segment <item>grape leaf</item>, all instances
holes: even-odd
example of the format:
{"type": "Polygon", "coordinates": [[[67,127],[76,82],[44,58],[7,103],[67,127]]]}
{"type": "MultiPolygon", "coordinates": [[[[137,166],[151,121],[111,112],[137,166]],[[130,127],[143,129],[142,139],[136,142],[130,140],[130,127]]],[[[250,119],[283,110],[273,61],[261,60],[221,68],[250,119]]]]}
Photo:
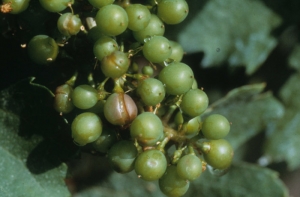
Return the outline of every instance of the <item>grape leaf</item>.
{"type": "MultiPolygon", "coordinates": [[[[42,129],[37,127],[38,123],[29,125],[31,126],[26,128],[24,122],[25,120],[30,121],[30,117],[23,110],[29,110],[31,105],[39,103],[34,101],[40,100],[42,104],[41,96],[31,100],[31,104],[22,99],[24,99],[29,92],[31,96],[36,96],[36,93],[46,92],[42,89],[36,88],[29,84],[29,80],[25,80],[0,92],[0,150],[1,158],[0,173],[2,178],[0,181],[0,196],[14,196],[30,197],[34,196],[53,197],[58,197],[71,196],[65,184],[64,180],[67,170],[67,166],[55,159],[44,161],[45,158],[35,158],[35,154],[39,146],[45,142],[42,136],[32,133],[23,131],[21,132],[22,129],[29,129],[34,130],[34,128],[42,129]],[[50,161],[53,161],[45,169],[43,165],[50,161]],[[21,134],[29,134],[26,138],[19,135],[21,134]],[[25,114],[25,118],[21,116],[25,114]]],[[[43,154],[47,155],[50,153],[45,151],[43,154]]],[[[47,112],[43,113],[47,116],[47,112]]],[[[41,108],[42,110],[46,108],[41,108]]]]}
{"type": "Polygon", "coordinates": [[[300,44],[297,44],[290,55],[288,59],[288,62],[290,66],[291,67],[299,71],[300,69],[300,44]]]}
{"type": "Polygon", "coordinates": [[[289,170],[293,170],[297,169],[300,165],[300,156],[299,152],[300,146],[300,111],[299,113],[300,105],[300,95],[299,90],[300,76],[299,72],[291,76],[281,89],[280,96],[283,102],[286,107],[286,111],[283,118],[277,122],[274,130],[268,131],[267,139],[264,147],[264,156],[259,160],[266,165],[272,162],[279,162],[286,161],[289,169],[289,170]]]}
{"type": "Polygon", "coordinates": [[[221,177],[213,176],[210,172],[206,171],[201,175],[199,179],[195,180],[190,186],[189,190],[185,196],[194,196],[191,194],[197,194],[197,196],[206,197],[216,196],[221,197],[256,197],[260,196],[269,197],[288,197],[288,191],[283,182],[279,179],[278,175],[275,171],[252,164],[241,162],[232,165],[228,173],[221,177]]]}
{"type": "MultiPolygon", "coordinates": [[[[204,67],[209,67],[219,65],[226,61],[232,66],[246,66],[246,73],[250,75],[256,71],[261,64],[265,61],[269,54],[277,44],[276,39],[271,36],[270,32],[281,23],[281,18],[269,9],[260,1],[242,0],[215,0],[213,1],[208,1],[202,10],[194,16],[194,18],[185,27],[181,28],[178,36],[178,40],[184,48],[186,52],[190,53],[203,51],[205,55],[200,64],[204,67]]],[[[195,6],[190,4],[190,8],[195,6]]],[[[194,3],[197,4],[198,0],[194,3]]]]}
{"type": "Polygon", "coordinates": [[[284,112],[284,108],[280,102],[269,92],[261,93],[266,85],[264,84],[255,84],[253,85],[248,85],[237,88],[232,90],[223,98],[216,102],[211,105],[207,111],[203,116],[203,118],[210,114],[214,113],[218,113],[225,116],[231,123],[231,128],[229,133],[226,139],[230,142],[234,149],[238,148],[250,139],[256,135],[260,132],[267,128],[274,128],[275,123],[282,117],[284,112]]]}

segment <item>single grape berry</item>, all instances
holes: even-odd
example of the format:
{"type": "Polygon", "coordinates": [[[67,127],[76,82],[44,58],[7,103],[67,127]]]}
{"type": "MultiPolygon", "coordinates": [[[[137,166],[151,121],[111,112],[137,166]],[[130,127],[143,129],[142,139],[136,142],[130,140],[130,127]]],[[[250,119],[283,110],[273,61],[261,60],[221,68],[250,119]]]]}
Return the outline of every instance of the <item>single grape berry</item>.
{"type": "Polygon", "coordinates": [[[183,112],[184,113],[191,117],[195,117],[200,115],[207,109],[209,101],[207,96],[205,92],[200,89],[190,89],[189,91],[184,94],[182,98],[182,102],[180,103],[180,107],[183,112]]]}
{"type": "Polygon", "coordinates": [[[162,36],[154,36],[147,41],[146,41],[143,47],[143,54],[145,58],[151,62],[155,63],[159,63],[164,61],[165,60],[171,55],[172,49],[171,47],[168,39],[162,36]]]}
{"type": "Polygon", "coordinates": [[[2,0],[2,4],[1,11],[3,13],[18,14],[24,11],[28,8],[30,0],[2,0]]]}
{"type": "Polygon", "coordinates": [[[98,139],[102,132],[102,122],[100,118],[95,114],[90,112],[84,112],[77,116],[76,117],[73,121],[71,127],[72,132],[72,136],[74,140],[75,143],[81,146],[85,145],[94,141],[98,139]]]}
{"type": "Polygon", "coordinates": [[[208,139],[220,139],[226,137],[230,130],[230,124],[228,120],[223,116],[219,114],[211,114],[213,115],[209,115],[203,122],[202,129],[202,134],[208,139]]]}
{"type": "Polygon", "coordinates": [[[178,175],[176,166],[168,166],[165,173],[164,174],[159,180],[159,187],[162,192],[166,195],[172,197],[180,197],[184,195],[187,191],[189,187],[190,182],[187,180],[182,178],[178,175]]]}
{"type": "Polygon", "coordinates": [[[209,147],[210,147],[209,150],[205,151],[203,151],[203,156],[205,160],[208,164],[214,168],[219,169],[227,169],[231,164],[233,156],[233,149],[229,142],[224,139],[221,139],[217,140],[210,140],[207,142],[206,142],[209,147]]]}
{"type": "Polygon", "coordinates": [[[98,99],[97,94],[97,90],[92,87],[88,85],[78,85],[74,90],[72,94],[72,99],[73,103],[77,108],[82,109],[88,109],[92,107],[97,103],[98,99]]]}
{"type": "Polygon", "coordinates": [[[38,36],[34,36],[29,42],[28,47],[28,54],[31,60],[32,60],[36,63],[41,65],[45,65],[55,60],[58,54],[59,50],[58,46],[54,39],[46,35],[36,35],[38,36]]]}
{"type": "Polygon", "coordinates": [[[62,85],[57,87],[55,93],[54,105],[54,109],[60,113],[64,113],[64,114],[68,113],[72,111],[74,107],[72,100],[71,102],[71,97],[73,90],[72,86],[71,86],[68,84],[64,84],[62,85]]]}
{"type": "Polygon", "coordinates": [[[137,114],[137,107],[135,103],[131,97],[126,94],[122,93],[112,93],[108,98],[104,106],[104,114],[107,121],[114,125],[125,125],[129,124],[136,118],[137,114]]]}
{"type": "Polygon", "coordinates": [[[119,173],[127,173],[133,170],[134,168],[134,162],[138,154],[137,148],[135,146],[132,141],[121,140],[112,146],[110,150],[108,152],[108,158],[110,162],[112,165],[113,169],[119,173]]]}
{"type": "Polygon", "coordinates": [[[141,98],[141,99],[145,105],[150,106],[154,106],[161,102],[164,99],[165,95],[165,89],[161,81],[158,80],[154,78],[147,78],[147,79],[140,81],[137,88],[137,93],[141,98]]]}
{"type": "Polygon", "coordinates": [[[167,24],[177,24],[181,22],[187,17],[188,13],[189,10],[188,5],[185,0],[162,0],[158,2],[157,9],[157,15],[167,24]]]}
{"type": "Polygon", "coordinates": [[[128,25],[128,16],[125,10],[120,6],[114,4],[110,4],[105,6],[100,8],[100,9],[97,13],[95,18],[97,25],[97,26],[103,34],[110,36],[116,36],[124,32],[126,29],[128,25]]]}
{"type": "Polygon", "coordinates": [[[82,25],[81,20],[78,16],[71,13],[63,13],[59,18],[57,22],[57,26],[59,31],[61,34],[66,36],[69,37],[73,35],[76,35],[80,30],[82,25]]]}
{"type": "Polygon", "coordinates": [[[158,116],[150,112],[143,112],[136,117],[132,123],[130,127],[130,134],[133,139],[137,139],[140,145],[145,146],[152,146],[156,144],[160,139],[162,139],[164,134],[163,131],[164,128],[162,123],[158,116]]]}
{"type": "Polygon", "coordinates": [[[118,46],[117,42],[113,38],[106,36],[100,36],[100,37],[95,43],[93,49],[94,54],[97,58],[98,60],[102,61],[103,58],[110,55],[113,52],[118,50],[118,46]]]}
{"type": "Polygon", "coordinates": [[[199,134],[200,131],[202,127],[201,117],[199,116],[197,116],[191,119],[187,122],[183,123],[182,128],[182,130],[187,138],[189,138],[189,139],[199,134]]]}
{"type": "Polygon", "coordinates": [[[183,63],[179,62],[172,62],[167,66],[162,69],[158,77],[159,80],[165,85],[166,91],[167,94],[176,95],[180,95],[185,93],[186,92],[191,88],[194,81],[194,75],[192,69],[187,65],[183,63]]]}
{"type": "Polygon", "coordinates": [[[167,161],[165,156],[161,151],[154,149],[152,150],[148,150],[140,154],[136,159],[134,168],[137,175],[144,180],[148,181],[152,181],[157,180],[162,177],[162,176],[166,170],[167,166],[167,161]]]}
{"type": "Polygon", "coordinates": [[[182,60],[184,53],[184,51],[181,45],[178,43],[174,41],[169,40],[170,44],[170,45],[172,49],[171,56],[170,54],[169,59],[171,59],[175,61],[180,62],[182,60]]]}
{"type": "Polygon", "coordinates": [[[202,163],[200,159],[196,155],[192,154],[187,154],[189,155],[184,155],[184,156],[180,158],[177,164],[177,170],[178,176],[179,176],[184,179],[191,181],[194,180],[200,176],[202,172],[202,163]]]}
{"type": "Polygon", "coordinates": [[[151,14],[149,10],[146,6],[139,4],[131,4],[125,8],[125,10],[127,13],[129,21],[128,28],[133,31],[139,31],[143,29],[148,26],[149,23],[151,18],[151,14]]]}
{"type": "Polygon", "coordinates": [[[114,78],[118,78],[125,74],[127,71],[129,67],[130,63],[127,53],[126,53],[119,51],[113,51],[111,54],[103,58],[101,62],[101,69],[104,75],[108,77],[114,78]]]}

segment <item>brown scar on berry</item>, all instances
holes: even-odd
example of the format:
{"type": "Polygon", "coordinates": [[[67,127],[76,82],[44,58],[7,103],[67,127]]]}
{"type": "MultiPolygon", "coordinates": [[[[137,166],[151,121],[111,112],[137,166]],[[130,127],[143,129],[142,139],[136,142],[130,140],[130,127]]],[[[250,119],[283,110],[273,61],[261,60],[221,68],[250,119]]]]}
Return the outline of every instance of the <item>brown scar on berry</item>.
{"type": "Polygon", "coordinates": [[[8,13],[12,11],[13,10],[11,6],[12,2],[11,1],[2,5],[1,6],[1,12],[4,13],[8,13]]]}

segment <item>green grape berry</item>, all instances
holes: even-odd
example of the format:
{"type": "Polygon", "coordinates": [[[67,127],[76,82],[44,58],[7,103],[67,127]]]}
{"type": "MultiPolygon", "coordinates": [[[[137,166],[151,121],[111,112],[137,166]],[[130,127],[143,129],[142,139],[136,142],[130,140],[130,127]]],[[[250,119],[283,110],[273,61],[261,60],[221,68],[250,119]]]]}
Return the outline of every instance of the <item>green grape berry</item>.
{"type": "Polygon", "coordinates": [[[139,31],[143,29],[148,26],[149,23],[151,18],[151,14],[149,10],[146,6],[139,4],[131,4],[125,8],[125,10],[127,13],[129,21],[128,26],[129,29],[133,31],[139,31]]]}
{"type": "Polygon", "coordinates": [[[138,142],[143,146],[152,146],[156,144],[163,136],[164,135],[163,130],[164,128],[162,123],[158,116],[150,112],[143,112],[136,117],[132,123],[130,127],[130,134],[133,139],[137,139],[138,142]]]}
{"type": "Polygon", "coordinates": [[[162,0],[158,2],[157,15],[167,24],[177,24],[181,22],[185,19],[187,15],[189,10],[188,5],[185,0],[162,0]]]}
{"type": "Polygon", "coordinates": [[[178,176],[179,176],[183,179],[185,179],[191,181],[196,179],[201,175],[202,171],[202,163],[200,159],[196,155],[192,154],[187,154],[189,155],[184,155],[184,156],[180,158],[177,164],[177,170],[178,176]]]}
{"type": "Polygon", "coordinates": [[[134,168],[137,175],[144,180],[148,181],[152,181],[157,180],[162,177],[167,167],[167,161],[165,156],[161,151],[153,149],[154,150],[148,150],[140,154],[137,158],[135,162],[134,168]]]}
{"type": "Polygon", "coordinates": [[[197,116],[191,119],[187,122],[182,124],[182,129],[184,133],[187,138],[191,138],[199,134],[200,129],[201,131],[202,126],[201,117],[199,116],[197,116]]]}
{"type": "Polygon", "coordinates": [[[72,94],[72,99],[73,103],[77,108],[82,109],[88,109],[92,107],[96,104],[98,100],[97,91],[92,87],[88,85],[78,85],[74,90],[72,94]]]}
{"type": "Polygon", "coordinates": [[[152,106],[154,106],[161,102],[164,99],[165,95],[165,90],[163,84],[158,80],[154,78],[148,78],[146,79],[141,81],[138,85],[137,89],[137,93],[141,98],[141,99],[145,105],[152,106]]]}
{"type": "Polygon", "coordinates": [[[69,37],[73,35],[76,35],[80,30],[82,26],[81,20],[78,16],[71,13],[63,13],[59,18],[57,24],[58,29],[61,34],[66,36],[69,37]]]}
{"type": "Polygon", "coordinates": [[[108,152],[108,158],[114,170],[120,173],[127,173],[133,170],[134,168],[134,162],[138,154],[137,148],[135,146],[131,141],[122,140],[113,145],[109,151],[108,152]]]}
{"type": "Polygon", "coordinates": [[[151,62],[155,63],[159,63],[164,61],[165,60],[171,55],[172,49],[171,47],[168,39],[162,36],[154,36],[147,41],[146,41],[143,47],[143,54],[145,58],[151,62]]]}
{"type": "Polygon", "coordinates": [[[206,142],[209,147],[210,147],[209,150],[205,151],[203,151],[203,156],[205,160],[208,164],[214,168],[219,169],[227,169],[231,164],[233,156],[233,149],[229,142],[227,140],[223,139],[218,139],[220,140],[210,140],[207,142],[206,142]]]}
{"type": "Polygon", "coordinates": [[[103,58],[110,55],[113,52],[118,50],[118,46],[117,42],[113,38],[106,36],[100,36],[100,37],[94,44],[93,50],[94,54],[97,58],[98,60],[102,61],[103,58]]]}
{"type": "Polygon", "coordinates": [[[171,59],[175,61],[180,62],[182,60],[184,53],[184,51],[181,45],[178,43],[174,41],[170,41],[169,39],[170,45],[172,49],[171,56],[170,54],[169,59],[171,59]]]}
{"type": "Polygon", "coordinates": [[[34,36],[29,42],[28,47],[28,54],[31,59],[32,60],[36,63],[41,65],[45,65],[48,64],[56,59],[58,54],[59,50],[58,46],[54,39],[46,35],[36,35],[38,36],[34,36]]]}
{"type": "Polygon", "coordinates": [[[71,86],[68,84],[64,84],[62,85],[57,87],[55,93],[54,105],[54,109],[60,113],[64,113],[64,114],[68,113],[72,111],[74,107],[72,100],[71,102],[71,97],[73,90],[72,86],[71,86]]]}
{"type": "Polygon", "coordinates": [[[98,139],[102,132],[102,122],[100,118],[95,114],[90,112],[84,112],[77,116],[76,117],[73,121],[71,127],[72,132],[72,136],[74,140],[75,143],[81,146],[85,145],[94,141],[98,139]]]}
{"type": "Polygon", "coordinates": [[[2,4],[1,12],[3,13],[18,14],[24,11],[28,8],[30,0],[2,0],[3,6],[2,4]]]}
{"type": "Polygon", "coordinates": [[[103,34],[110,36],[116,36],[124,32],[126,29],[128,25],[128,16],[125,10],[120,6],[114,4],[110,4],[103,7],[97,12],[97,14],[95,18],[97,25],[97,26],[103,34]]]}
{"type": "Polygon", "coordinates": [[[192,69],[187,65],[183,63],[179,62],[172,62],[167,66],[162,69],[158,77],[158,78],[165,86],[167,95],[168,94],[175,95],[179,95],[183,94],[189,90],[190,90],[194,81],[194,75],[192,69]]]}
{"type": "Polygon", "coordinates": [[[179,197],[184,195],[187,191],[189,187],[190,182],[185,179],[182,178],[178,175],[176,166],[169,166],[164,174],[159,180],[159,187],[162,192],[166,195],[172,197],[179,197]]]}
{"type": "Polygon", "coordinates": [[[219,114],[211,114],[213,115],[209,115],[203,122],[202,129],[202,134],[208,139],[220,139],[226,137],[230,130],[230,124],[228,120],[223,116],[219,114]]]}
{"type": "Polygon", "coordinates": [[[113,51],[111,54],[103,58],[101,62],[101,69],[104,75],[108,77],[114,78],[118,78],[125,74],[127,71],[129,67],[130,63],[130,61],[127,54],[123,52],[119,51],[113,51]]]}
{"type": "Polygon", "coordinates": [[[207,109],[209,101],[208,102],[208,98],[205,92],[200,89],[190,89],[189,91],[184,94],[182,98],[182,102],[180,103],[180,107],[182,111],[186,114],[191,117],[195,117],[200,115],[207,109]]]}

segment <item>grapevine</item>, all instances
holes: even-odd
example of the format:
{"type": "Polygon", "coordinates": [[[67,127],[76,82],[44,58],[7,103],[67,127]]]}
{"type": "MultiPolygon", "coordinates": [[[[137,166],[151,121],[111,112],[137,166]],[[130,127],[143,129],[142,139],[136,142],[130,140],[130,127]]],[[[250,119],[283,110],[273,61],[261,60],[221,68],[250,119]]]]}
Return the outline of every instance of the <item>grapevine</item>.
{"type": "MultiPolygon", "coordinates": [[[[81,54],[90,57],[90,62],[77,62],[72,76],[56,88],[53,100],[53,107],[60,115],[66,119],[71,129],[70,137],[76,145],[87,148],[91,152],[97,152],[106,154],[113,169],[119,173],[136,172],[138,178],[148,181],[158,181],[161,191],[168,196],[183,196],[188,189],[190,181],[196,180],[207,167],[226,172],[231,164],[233,156],[233,150],[229,142],[224,139],[230,130],[230,122],[220,114],[213,114],[204,119],[200,118],[208,108],[209,100],[204,89],[198,87],[193,71],[188,64],[181,62],[184,52],[180,44],[164,36],[165,24],[174,25],[182,22],[187,16],[189,11],[188,4],[185,0],[165,0],[132,2],[128,0],[113,1],[109,0],[98,1],[40,0],[40,7],[48,12],[57,13],[57,26],[54,33],[32,35],[27,44],[27,53],[33,63],[40,66],[50,66],[57,61],[68,60],[71,54],[77,55],[72,49],[80,47],[82,43],[78,44],[76,38],[86,41],[88,49],[80,48],[81,54]]],[[[30,4],[28,0],[4,0],[0,11],[6,14],[19,14],[25,11],[30,4]]]]}

